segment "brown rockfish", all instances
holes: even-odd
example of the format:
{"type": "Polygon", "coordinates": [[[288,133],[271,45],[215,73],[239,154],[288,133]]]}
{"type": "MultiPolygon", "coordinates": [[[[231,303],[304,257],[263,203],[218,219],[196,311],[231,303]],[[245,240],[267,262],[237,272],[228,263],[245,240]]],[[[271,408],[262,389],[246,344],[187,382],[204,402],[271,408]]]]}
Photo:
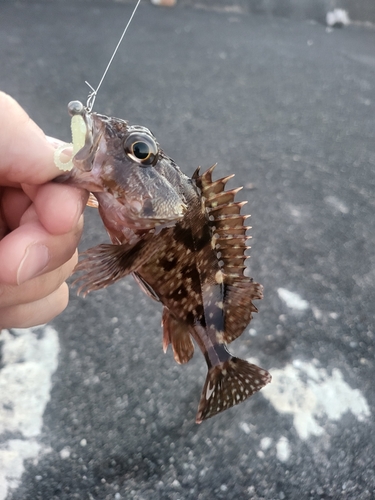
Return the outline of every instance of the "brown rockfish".
{"type": "Polygon", "coordinates": [[[82,116],[85,127],[84,146],[73,156],[73,169],[58,180],[82,187],[91,192],[90,204],[97,207],[113,244],[100,244],[84,253],[86,258],[78,264],[77,271],[84,271],[81,281],[80,291],[85,293],[103,288],[131,273],[146,293],[163,304],[162,322],[164,352],[171,343],[175,360],[179,363],[187,363],[194,354],[193,337],[207,361],[208,374],[203,388],[196,418],[198,423],[243,401],[271,381],[268,371],[229,354],[227,345],[242,334],[257,309],[251,301],[262,298],[262,286],[244,275],[247,226],[243,225],[246,217],[240,214],[244,202],[235,202],[234,198],[239,189],[225,190],[226,183],[233,175],[215,181],[211,179],[214,166],[200,176],[199,167],[191,178],[187,177],[170,157],[165,154],[150,131],[142,126],[134,126],[123,120],[91,112],[76,100],[69,104],[70,114],[82,116]]]}

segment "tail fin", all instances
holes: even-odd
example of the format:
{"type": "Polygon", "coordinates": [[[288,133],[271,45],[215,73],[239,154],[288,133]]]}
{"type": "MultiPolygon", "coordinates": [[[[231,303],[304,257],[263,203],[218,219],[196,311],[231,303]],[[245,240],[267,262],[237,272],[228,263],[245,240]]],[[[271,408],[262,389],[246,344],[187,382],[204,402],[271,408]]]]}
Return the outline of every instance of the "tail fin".
{"type": "Polygon", "coordinates": [[[196,423],[200,423],[204,420],[213,416],[245,400],[263,387],[271,381],[271,375],[265,370],[236,357],[231,357],[230,359],[209,369],[205,383],[203,388],[196,418],[196,423]]]}

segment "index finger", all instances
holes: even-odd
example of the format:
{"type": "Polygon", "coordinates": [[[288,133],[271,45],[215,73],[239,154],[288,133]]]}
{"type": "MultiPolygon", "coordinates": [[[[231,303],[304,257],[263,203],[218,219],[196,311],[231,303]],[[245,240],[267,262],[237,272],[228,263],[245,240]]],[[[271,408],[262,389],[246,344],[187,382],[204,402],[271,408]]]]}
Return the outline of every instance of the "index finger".
{"type": "Polygon", "coordinates": [[[7,186],[18,186],[22,183],[35,184],[42,184],[51,180],[61,173],[59,169],[54,165],[54,147],[48,142],[44,133],[30,118],[27,114],[15,100],[7,94],[0,92],[0,124],[7,124],[1,128],[0,139],[0,185],[7,186]]]}

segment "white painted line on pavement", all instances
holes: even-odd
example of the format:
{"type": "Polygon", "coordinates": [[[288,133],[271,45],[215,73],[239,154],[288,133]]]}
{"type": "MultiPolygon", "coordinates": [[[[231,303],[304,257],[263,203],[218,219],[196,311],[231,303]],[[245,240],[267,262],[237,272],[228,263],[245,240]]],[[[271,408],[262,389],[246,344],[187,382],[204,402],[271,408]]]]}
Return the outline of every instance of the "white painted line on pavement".
{"type": "Polygon", "coordinates": [[[291,364],[286,365],[283,369],[271,369],[272,383],[262,389],[261,394],[268,399],[278,412],[292,415],[294,427],[300,439],[306,440],[311,436],[319,436],[324,434],[325,430],[317,421],[326,420],[337,421],[347,412],[351,412],[361,423],[370,416],[370,410],[367,401],[359,389],[353,389],[346,383],[340,370],[335,368],[330,376],[324,368],[320,368],[316,359],[310,362],[296,360],[291,364]]]}
{"type": "MultiPolygon", "coordinates": [[[[359,389],[353,389],[346,383],[340,370],[335,368],[330,376],[325,369],[320,367],[318,360],[314,359],[310,362],[297,360],[281,369],[269,369],[272,376],[272,383],[267,385],[260,393],[269,400],[276,411],[282,414],[288,414],[292,416],[295,430],[300,439],[305,441],[312,436],[324,436],[326,432],[319,422],[338,421],[347,412],[351,412],[359,422],[369,422],[370,410],[368,403],[359,389]]],[[[293,452],[292,446],[287,438],[281,435],[276,442],[272,437],[265,436],[260,441],[257,456],[263,460],[269,451],[275,452],[277,458],[282,462],[287,462],[293,452]]],[[[251,427],[242,421],[240,428],[247,434],[246,429],[251,427]]],[[[250,363],[259,364],[257,358],[247,358],[250,363]]]]}
{"type": "Polygon", "coordinates": [[[0,352],[1,356],[0,377],[0,500],[5,500],[10,489],[15,489],[20,483],[24,468],[24,461],[31,458],[35,461],[50,450],[37,441],[42,429],[44,410],[50,398],[50,393],[52,386],[51,378],[57,367],[58,363],[59,344],[57,332],[50,326],[42,326],[28,329],[15,329],[11,331],[3,330],[0,335],[0,352]],[[6,435],[8,440],[1,439],[6,435]]]}

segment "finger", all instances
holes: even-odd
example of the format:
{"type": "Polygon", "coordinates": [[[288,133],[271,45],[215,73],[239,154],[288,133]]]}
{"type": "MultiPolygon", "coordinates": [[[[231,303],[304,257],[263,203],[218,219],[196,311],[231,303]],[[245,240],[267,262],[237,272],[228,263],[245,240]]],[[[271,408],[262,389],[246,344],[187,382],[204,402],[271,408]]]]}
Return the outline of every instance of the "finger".
{"type": "Polygon", "coordinates": [[[6,226],[8,230],[13,230],[19,226],[21,218],[32,202],[28,196],[20,189],[19,189],[9,187],[4,189],[1,198],[1,202],[0,211],[2,220],[6,226]]]}
{"type": "Polygon", "coordinates": [[[67,284],[63,283],[59,288],[46,297],[42,299],[26,304],[18,305],[0,309],[0,329],[11,328],[23,328],[40,325],[46,323],[62,312],[67,306],[69,298],[69,292],[67,284]]]}
{"type": "Polygon", "coordinates": [[[38,222],[33,221],[25,223],[4,237],[0,242],[0,283],[11,285],[19,285],[30,279],[58,268],[70,259],[76,250],[83,228],[83,215],[70,233],[62,235],[52,235],[46,231],[44,227],[38,222]]]}
{"type": "Polygon", "coordinates": [[[46,138],[42,130],[32,121],[24,110],[7,94],[0,92],[0,123],[6,123],[6,127],[3,127],[0,137],[0,184],[4,186],[17,186],[21,183],[38,184],[42,184],[52,179],[62,172],[55,166],[53,157],[55,148],[46,138]]]}
{"type": "Polygon", "coordinates": [[[77,223],[85,208],[89,193],[85,190],[60,184],[49,183],[39,186],[27,186],[23,185],[23,187],[33,201],[36,215],[46,230],[52,234],[62,234],[67,233],[72,230],[77,223]]]}
{"type": "Polygon", "coordinates": [[[13,230],[19,226],[22,217],[33,201],[35,209],[35,220],[39,219],[45,228],[52,234],[62,234],[71,231],[78,221],[85,208],[89,193],[85,190],[59,184],[49,183],[40,186],[23,184],[21,189],[9,187],[3,189],[0,199],[0,217],[8,229],[13,230]]]}
{"type": "Polygon", "coordinates": [[[67,262],[55,270],[35,278],[27,281],[21,285],[15,286],[0,284],[0,309],[7,307],[24,304],[36,301],[48,296],[60,287],[62,283],[68,279],[71,275],[78,260],[78,252],[75,252],[72,258],[67,262]]]}

